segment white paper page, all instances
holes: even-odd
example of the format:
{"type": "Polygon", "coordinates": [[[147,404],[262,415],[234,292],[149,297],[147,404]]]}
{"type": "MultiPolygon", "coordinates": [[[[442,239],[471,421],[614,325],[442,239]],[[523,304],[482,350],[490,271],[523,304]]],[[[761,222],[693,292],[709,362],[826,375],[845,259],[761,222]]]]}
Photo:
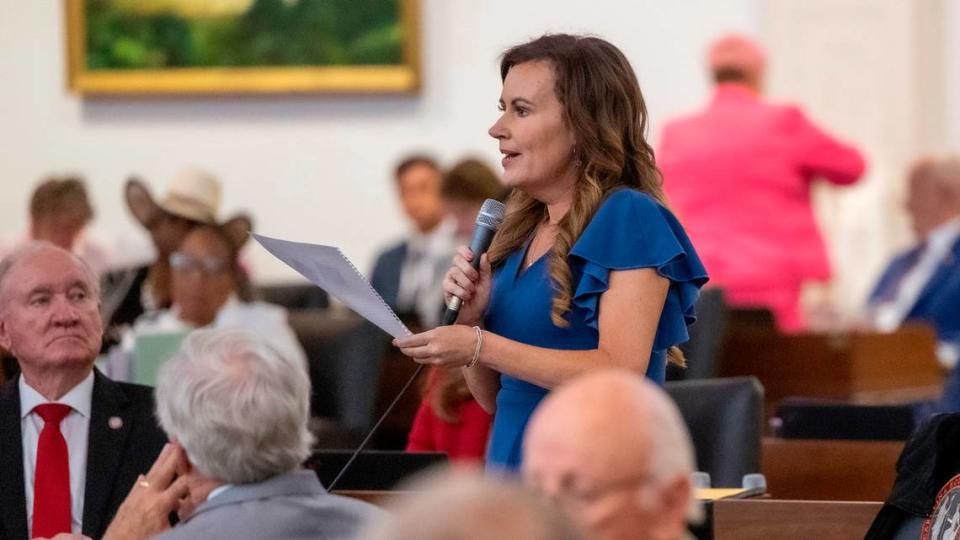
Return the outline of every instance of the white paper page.
{"type": "Polygon", "coordinates": [[[276,257],[360,315],[395,338],[412,334],[372,286],[341,251],[336,247],[295,242],[271,238],[256,234],[252,234],[255,240],[276,257]]]}

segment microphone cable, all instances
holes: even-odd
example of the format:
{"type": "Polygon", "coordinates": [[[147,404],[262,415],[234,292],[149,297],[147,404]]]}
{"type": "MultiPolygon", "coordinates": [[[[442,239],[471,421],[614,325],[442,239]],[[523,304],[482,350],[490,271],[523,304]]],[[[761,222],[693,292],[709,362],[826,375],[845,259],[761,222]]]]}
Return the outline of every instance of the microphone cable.
{"type": "MultiPolygon", "coordinates": [[[[487,251],[494,236],[504,218],[506,208],[503,203],[494,199],[486,199],[482,204],[475,223],[474,235],[471,241],[470,248],[475,255],[472,264],[476,270],[479,266],[480,257],[487,251]]],[[[332,491],[386,418],[422,371],[425,364],[419,364],[416,370],[368,433],[337,475],[327,489],[332,491]]],[[[453,325],[459,314],[461,303],[460,297],[452,296],[442,318],[441,326],[453,325]]]]}
{"type": "Polygon", "coordinates": [[[380,426],[404,395],[408,389],[421,373],[425,365],[420,363],[410,378],[404,385],[382,415],[370,430],[357,448],[352,454],[327,489],[332,492],[339,481],[347,471],[361,452],[369,442],[380,426]]]}

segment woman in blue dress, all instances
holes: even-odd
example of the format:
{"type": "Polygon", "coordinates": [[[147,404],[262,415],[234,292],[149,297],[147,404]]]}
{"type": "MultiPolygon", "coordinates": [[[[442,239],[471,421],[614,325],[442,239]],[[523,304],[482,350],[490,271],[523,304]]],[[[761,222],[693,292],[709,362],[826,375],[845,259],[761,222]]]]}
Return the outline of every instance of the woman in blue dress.
{"type": "Polygon", "coordinates": [[[481,257],[479,272],[469,265],[473,255],[466,247],[461,248],[443,282],[444,292],[464,300],[457,323],[393,341],[397,347],[418,362],[461,368],[479,405],[495,415],[487,459],[488,467],[511,470],[519,467],[523,434],[529,417],[548,390],[586,371],[606,367],[625,367],[642,373],[662,384],[666,361],[684,361],[676,346],[686,340],[700,286],[706,282],[706,273],[679,222],[666,207],[652,150],[644,138],[647,119],[645,104],[632,66],[615,46],[599,38],[559,34],[547,35],[508,50],[501,60],[502,91],[499,104],[502,114],[488,132],[499,141],[505,184],[512,188],[506,216],[488,253],[481,257]]]}

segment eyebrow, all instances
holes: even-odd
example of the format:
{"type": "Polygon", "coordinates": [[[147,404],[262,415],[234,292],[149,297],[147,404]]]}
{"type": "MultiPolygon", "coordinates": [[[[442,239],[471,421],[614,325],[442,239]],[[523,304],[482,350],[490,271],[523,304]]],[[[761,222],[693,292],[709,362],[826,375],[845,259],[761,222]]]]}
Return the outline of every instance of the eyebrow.
{"type": "MultiPolygon", "coordinates": [[[[30,290],[27,295],[29,297],[39,294],[53,294],[54,290],[53,286],[46,284],[42,284],[30,290]]],[[[90,292],[90,286],[84,281],[79,279],[72,282],[67,286],[66,290],[71,290],[75,288],[79,288],[86,292],[90,292]]]]}
{"type": "Polygon", "coordinates": [[[78,280],[71,282],[67,288],[69,290],[75,288],[79,288],[87,292],[90,290],[89,284],[83,280],[78,279],[78,280]]]}
{"type": "MultiPolygon", "coordinates": [[[[536,106],[533,102],[525,98],[518,97],[511,100],[510,104],[515,107],[519,104],[524,104],[530,106],[536,106]]],[[[500,99],[499,102],[501,105],[505,103],[503,99],[500,99]]]]}
{"type": "Polygon", "coordinates": [[[28,298],[39,294],[53,294],[53,288],[48,285],[39,285],[28,292],[27,296],[28,298]]]}

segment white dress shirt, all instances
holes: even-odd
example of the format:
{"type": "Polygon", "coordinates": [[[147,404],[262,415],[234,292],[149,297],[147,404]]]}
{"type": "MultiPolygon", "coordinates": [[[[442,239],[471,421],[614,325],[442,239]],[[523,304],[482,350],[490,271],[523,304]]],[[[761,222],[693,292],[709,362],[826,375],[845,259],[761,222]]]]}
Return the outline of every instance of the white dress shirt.
{"type": "MultiPolygon", "coordinates": [[[[902,278],[894,298],[873,307],[873,323],[879,331],[892,332],[902,324],[934,274],[949,254],[960,235],[960,216],[939,226],[928,234],[925,245],[916,262],[902,278]]],[[[957,363],[960,352],[956,344],[941,341],[937,346],[937,356],[942,366],[948,369],[953,368],[957,363]]]]}
{"type": "Polygon", "coordinates": [[[876,328],[882,331],[893,331],[901,325],[933,275],[950,252],[953,246],[960,235],[960,218],[955,218],[932,230],[928,235],[925,245],[917,260],[916,264],[902,277],[894,298],[889,301],[875,306],[874,311],[874,321],[876,328]]]}
{"type": "Polygon", "coordinates": [[[223,484],[211,490],[205,501],[208,501],[221,494],[225,492],[233,486],[233,484],[223,484]]]}
{"type": "Polygon", "coordinates": [[[422,324],[427,328],[431,328],[439,324],[443,306],[443,293],[441,287],[443,277],[452,264],[452,259],[456,249],[455,240],[456,225],[453,220],[445,219],[434,230],[425,234],[413,231],[407,241],[407,253],[401,270],[397,304],[400,311],[413,311],[419,316],[422,324]]]}
{"type": "Polygon", "coordinates": [[[51,402],[26,383],[22,375],[19,380],[24,482],[28,532],[32,533],[35,470],[39,437],[45,422],[33,409],[38,405],[49,403],[58,403],[70,406],[73,410],[61,421],[60,430],[66,442],[69,460],[71,507],[71,528],[73,533],[81,534],[85,491],[86,467],[94,375],[92,371],[86,378],[58,400],[51,402]]]}
{"type": "MultiPolygon", "coordinates": [[[[288,320],[288,312],[279,306],[263,302],[242,302],[235,295],[231,295],[217,313],[215,319],[208,327],[216,329],[231,328],[245,329],[255,333],[281,354],[288,358],[307,364],[306,354],[288,320]]],[[[169,309],[142,315],[134,324],[133,328],[124,335],[122,342],[122,349],[128,356],[132,356],[135,350],[137,337],[159,333],[188,332],[195,328],[179,318],[179,308],[174,306],[169,309]]],[[[115,380],[126,380],[130,374],[116,373],[112,371],[108,375],[115,380]]]]}

